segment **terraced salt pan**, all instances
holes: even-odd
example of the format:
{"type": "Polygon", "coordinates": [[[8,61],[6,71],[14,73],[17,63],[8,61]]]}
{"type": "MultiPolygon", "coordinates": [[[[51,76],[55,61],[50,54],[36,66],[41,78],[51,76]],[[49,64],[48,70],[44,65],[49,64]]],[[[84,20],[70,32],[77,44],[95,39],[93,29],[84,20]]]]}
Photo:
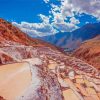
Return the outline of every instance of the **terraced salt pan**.
{"type": "Polygon", "coordinates": [[[34,65],[41,65],[42,63],[40,59],[38,58],[34,58],[32,59],[25,59],[24,61],[28,62],[30,65],[31,73],[32,77],[32,81],[30,87],[29,85],[28,89],[25,90],[27,91],[23,92],[25,93],[21,95],[23,96],[18,97],[17,100],[33,100],[33,98],[37,98],[38,97],[37,90],[41,85],[41,81],[39,77],[38,76],[38,70],[36,66],[34,65]]]}

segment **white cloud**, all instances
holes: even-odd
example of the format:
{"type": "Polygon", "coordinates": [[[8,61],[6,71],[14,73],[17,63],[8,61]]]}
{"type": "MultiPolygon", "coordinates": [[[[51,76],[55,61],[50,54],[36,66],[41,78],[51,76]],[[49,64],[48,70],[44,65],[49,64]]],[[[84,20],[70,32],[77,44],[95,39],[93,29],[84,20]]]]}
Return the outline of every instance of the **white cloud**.
{"type": "Polygon", "coordinates": [[[62,23],[53,23],[54,26],[62,32],[70,32],[78,28],[79,27],[72,23],[68,23],[64,22],[62,23]]]}
{"type": "Polygon", "coordinates": [[[51,4],[52,7],[51,12],[53,15],[54,19],[53,20],[53,24],[52,22],[53,26],[54,26],[60,30],[63,31],[71,31],[76,29],[77,28],[78,28],[77,24],[81,23],[80,22],[79,20],[75,18],[75,13],[81,15],[83,13],[85,13],[93,16],[99,19],[100,21],[100,0],[58,0],[61,2],[61,6],[56,6],[58,5],[51,4]],[[71,22],[66,22],[64,21],[68,18],[66,17],[71,17],[69,21],[71,22]]]}
{"type": "Polygon", "coordinates": [[[69,15],[69,16],[73,16],[73,11],[77,12],[78,13],[85,13],[91,15],[95,17],[100,18],[100,0],[61,0],[62,6],[61,4],[62,10],[61,11],[63,15],[64,13],[64,16],[69,15]]]}
{"type": "Polygon", "coordinates": [[[100,18],[100,0],[60,0],[61,4],[60,11],[64,18],[65,17],[67,16],[70,17],[68,16],[73,17],[74,15],[73,11],[74,13],[74,11],[78,13],[85,13],[91,15],[95,17],[100,18]]]}
{"type": "Polygon", "coordinates": [[[52,26],[63,32],[70,32],[78,28],[79,27],[75,24],[79,24],[80,23],[79,20],[78,20],[74,17],[73,16],[70,20],[70,22],[65,22],[63,17],[61,16],[63,15],[57,14],[56,15],[54,18],[54,23],[53,21],[52,26]]]}
{"type": "Polygon", "coordinates": [[[75,24],[79,24],[80,23],[79,20],[74,17],[70,18],[70,23],[75,24]]]}
{"type": "Polygon", "coordinates": [[[49,17],[46,16],[42,14],[39,14],[39,16],[43,22],[43,23],[48,24],[49,22],[49,17]]]}
{"type": "Polygon", "coordinates": [[[63,0],[65,1],[62,0],[61,5],[61,12],[64,17],[73,17],[74,16],[73,9],[73,5],[71,3],[70,4],[68,0],[63,0]]]}
{"type": "MultiPolygon", "coordinates": [[[[79,14],[81,17],[82,13],[85,13],[91,15],[94,17],[98,18],[99,21],[100,19],[100,0],[59,0],[57,1],[61,3],[61,5],[57,6],[59,5],[50,4],[51,6],[51,10],[49,11],[51,16],[54,16],[52,17],[52,21],[50,24],[50,16],[46,16],[42,14],[39,15],[40,19],[41,17],[42,23],[34,23],[22,22],[19,24],[15,22],[13,22],[14,25],[18,27],[23,31],[30,34],[32,36],[42,36],[49,35],[57,33],[57,30],[59,30],[63,32],[69,32],[74,30],[78,28],[77,24],[81,23],[80,22],[79,20],[75,18],[75,14],[79,14]],[[67,20],[67,17],[71,17],[70,18],[68,22],[64,21],[67,20]]],[[[44,2],[49,4],[50,2],[50,0],[44,0],[44,2]]]]}
{"type": "Polygon", "coordinates": [[[41,14],[39,15],[40,17],[43,22],[41,23],[34,23],[22,22],[19,24],[15,22],[12,22],[13,25],[18,27],[24,32],[29,34],[29,35],[34,37],[39,36],[44,36],[53,34],[57,33],[57,29],[56,31],[49,22],[49,17],[44,16],[44,15],[41,14]]]}
{"type": "Polygon", "coordinates": [[[50,1],[48,0],[44,0],[45,3],[48,3],[50,1]]]}
{"type": "Polygon", "coordinates": [[[66,10],[66,12],[64,8],[65,4],[67,1],[64,3],[62,3],[61,7],[59,7],[53,4],[51,4],[52,7],[51,12],[54,18],[53,21],[52,25],[58,29],[59,30],[63,32],[69,32],[74,30],[78,28],[79,27],[75,24],[79,24],[80,23],[79,20],[74,17],[74,13],[72,14],[71,15],[70,6],[72,5],[67,5],[65,6],[69,9],[66,10]],[[68,18],[66,17],[71,17],[71,20],[70,18],[69,22],[64,21],[68,18]]]}

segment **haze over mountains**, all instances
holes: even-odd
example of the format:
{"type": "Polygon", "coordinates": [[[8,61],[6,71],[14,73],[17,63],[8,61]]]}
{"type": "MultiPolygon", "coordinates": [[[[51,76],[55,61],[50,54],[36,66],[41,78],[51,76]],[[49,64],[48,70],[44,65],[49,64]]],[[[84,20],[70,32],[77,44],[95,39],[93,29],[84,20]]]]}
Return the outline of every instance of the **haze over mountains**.
{"type": "Polygon", "coordinates": [[[93,38],[99,34],[100,34],[100,23],[96,23],[92,24],[87,24],[80,28],[74,31],[70,32],[61,32],[63,33],[60,32],[56,34],[48,36],[42,37],[40,39],[47,41],[53,44],[62,48],[66,48],[64,49],[69,48],[67,49],[71,50],[75,49],[80,46],[81,43],[86,40],[93,38]]]}

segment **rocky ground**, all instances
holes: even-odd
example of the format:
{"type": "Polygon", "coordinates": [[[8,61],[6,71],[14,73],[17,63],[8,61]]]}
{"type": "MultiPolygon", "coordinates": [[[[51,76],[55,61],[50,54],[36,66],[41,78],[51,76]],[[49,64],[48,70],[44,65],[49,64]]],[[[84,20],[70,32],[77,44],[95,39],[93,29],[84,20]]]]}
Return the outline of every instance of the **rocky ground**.
{"type": "MultiPolygon", "coordinates": [[[[33,60],[32,59],[33,57],[29,59],[24,59],[19,60],[19,62],[23,62],[25,61],[29,63],[31,67],[30,67],[32,75],[33,85],[30,85],[30,86],[23,95],[18,98],[18,100],[100,100],[100,72],[92,66],[84,62],[79,59],[73,58],[75,57],[70,57],[61,53],[61,52],[54,51],[51,49],[47,47],[38,47],[33,49],[36,51],[34,52],[33,53],[34,58],[36,58],[40,60],[41,61],[33,60]],[[40,81],[38,87],[39,88],[34,89],[34,81],[39,81],[37,80],[36,80],[34,75],[34,71],[36,72],[37,69],[39,80],[40,81]],[[35,69],[36,67],[36,71],[35,69]]],[[[18,56],[17,57],[18,59],[18,56]]]]}
{"type": "MultiPolygon", "coordinates": [[[[44,49],[43,51],[44,56],[48,63],[47,65],[48,65],[49,70],[50,70],[54,73],[55,73],[57,77],[60,84],[63,98],[61,99],[68,100],[99,100],[100,98],[100,72],[92,66],[80,60],[73,57],[66,56],[60,53],[61,52],[55,53],[48,50],[48,55],[47,53],[44,49]]],[[[42,53],[42,52],[40,53],[41,55],[42,53]]]]}

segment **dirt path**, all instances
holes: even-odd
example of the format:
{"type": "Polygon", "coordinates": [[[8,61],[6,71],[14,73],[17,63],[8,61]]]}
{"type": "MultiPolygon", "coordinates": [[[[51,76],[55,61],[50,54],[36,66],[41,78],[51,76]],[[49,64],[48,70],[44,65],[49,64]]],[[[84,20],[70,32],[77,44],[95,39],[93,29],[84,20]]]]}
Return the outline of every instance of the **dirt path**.
{"type": "Polygon", "coordinates": [[[21,63],[10,64],[1,66],[0,67],[0,96],[1,96],[8,100],[14,100],[15,98],[23,93],[31,83],[31,75],[30,71],[29,64],[25,62],[21,63]]]}

